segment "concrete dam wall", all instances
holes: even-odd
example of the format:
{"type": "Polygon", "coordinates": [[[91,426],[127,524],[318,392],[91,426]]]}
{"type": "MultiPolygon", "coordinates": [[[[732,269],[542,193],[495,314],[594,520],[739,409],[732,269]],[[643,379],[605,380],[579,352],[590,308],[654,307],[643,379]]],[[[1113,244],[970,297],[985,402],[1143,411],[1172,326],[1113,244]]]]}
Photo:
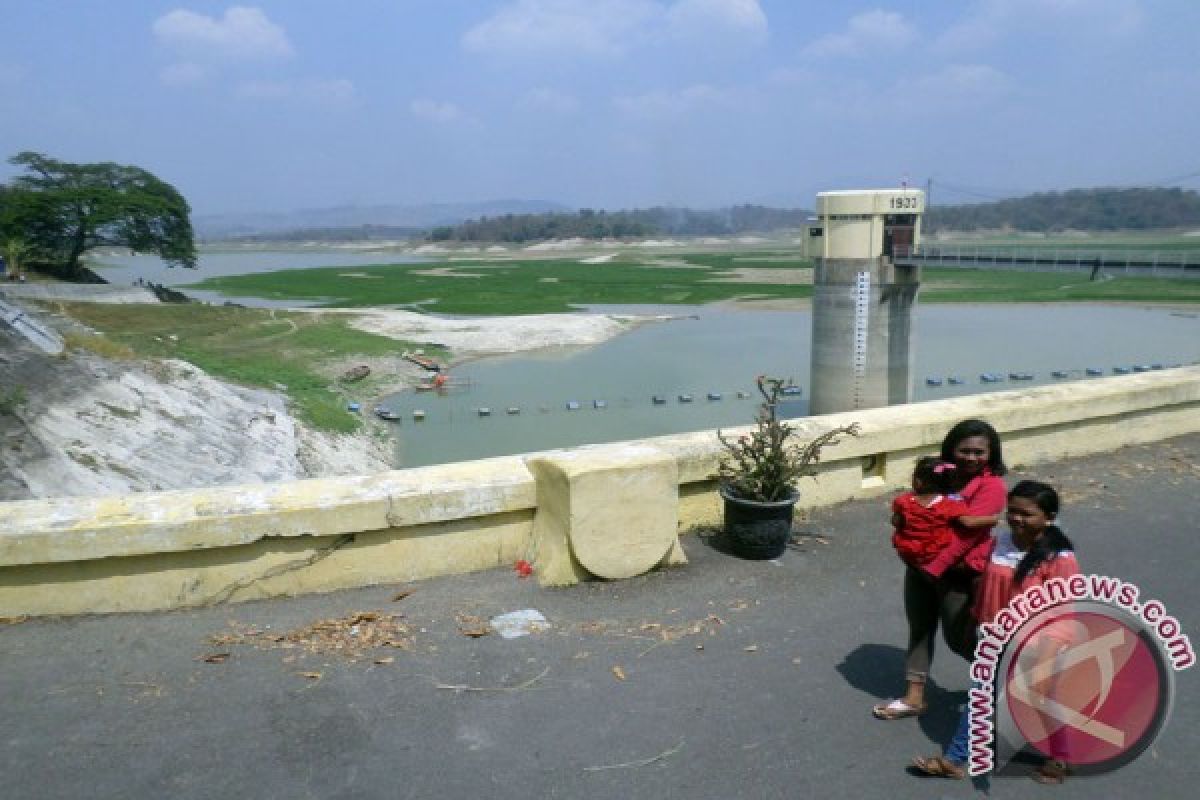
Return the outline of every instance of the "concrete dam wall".
{"type": "MultiPolygon", "coordinates": [[[[686,434],[342,478],[86,498],[53,499],[0,504],[0,616],[163,610],[412,580],[504,566],[528,558],[543,585],[563,585],[594,577],[614,579],[685,561],[677,535],[720,522],[721,506],[713,476],[721,449],[713,430],[686,434]]],[[[1008,463],[1025,465],[1155,441],[1200,431],[1200,366],[811,417],[793,421],[800,437],[807,439],[837,425],[859,422],[863,434],[826,451],[817,479],[801,483],[801,509],[883,494],[907,484],[916,457],[936,452],[948,427],[962,418],[983,417],[1000,431],[1008,463]]],[[[881,505],[880,530],[887,520],[881,505]]]]}

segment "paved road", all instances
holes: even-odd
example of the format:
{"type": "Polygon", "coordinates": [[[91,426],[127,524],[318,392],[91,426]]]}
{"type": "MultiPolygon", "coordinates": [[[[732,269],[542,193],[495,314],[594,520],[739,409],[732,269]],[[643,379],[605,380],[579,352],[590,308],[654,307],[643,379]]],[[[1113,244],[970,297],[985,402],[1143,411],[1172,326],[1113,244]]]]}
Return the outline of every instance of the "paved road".
{"type": "MultiPolygon", "coordinates": [[[[745,563],[716,552],[700,537],[685,538],[690,566],[632,580],[547,591],[507,570],[422,582],[398,602],[396,586],[185,612],[29,621],[0,629],[0,771],[4,798],[620,798],[965,797],[981,791],[970,783],[917,778],[904,770],[911,755],[934,752],[953,726],[966,683],[966,664],[942,650],[935,664],[934,711],[919,721],[877,722],[867,712],[872,702],[898,688],[902,654],[901,571],[887,543],[884,500],[821,510],[801,524],[807,535],[778,562],[745,563]],[[291,648],[211,643],[209,635],[250,630],[283,632],[364,609],[404,614],[413,647],[372,649],[357,660],[291,648]],[[470,619],[525,607],[542,610],[554,628],[520,639],[463,636],[470,619]],[[229,652],[219,664],[198,659],[229,652]]],[[[1086,570],[1121,575],[1162,600],[1200,642],[1200,536],[1200,435],[1016,473],[1052,480],[1065,489],[1066,521],[1086,570]]],[[[1174,717],[1153,751],[1119,772],[1042,789],[1025,778],[991,780],[991,796],[1195,798],[1200,780],[1200,668],[1178,674],[1174,717]]]]}

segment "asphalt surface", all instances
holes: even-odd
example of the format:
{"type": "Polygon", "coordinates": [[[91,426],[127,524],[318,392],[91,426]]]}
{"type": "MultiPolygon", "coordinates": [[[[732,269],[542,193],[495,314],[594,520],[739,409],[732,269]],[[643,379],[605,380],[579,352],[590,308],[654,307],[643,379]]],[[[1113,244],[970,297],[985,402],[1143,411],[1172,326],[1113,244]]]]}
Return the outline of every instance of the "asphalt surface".
{"type": "MultiPolygon", "coordinates": [[[[764,798],[803,797],[920,798],[995,796],[1193,798],[1200,780],[1200,668],[1177,674],[1173,717],[1152,751],[1117,772],[1043,788],[1024,777],[992,779],[985,784],[915,777],[905,769],[912,755],[935,753],[952,732],[967,683],[967,663],[940,648],[934,664],[931,712],[918,720],[882,722],[870,718],[869,706],[901,688],[904,630],[900,596],[901,568],[888,543],[887,502],[881,498],[820,510],[798,523],[798,543],[776,562],[744,562],[721,553],[703,536],[684,537],[690,565],[625,581],[548,591],[508,570],[323,595],[180,612],[30,620],[0,627],[0,798],[34,798],[764,798]],[[366,648],[355,644],[378,622],[364,619],[341,653],[313,653],[302,643],[269,638],[359,611],[399,614],[398,647],[366,648]],[[463,635],[496,613],[532,608],[544,613],[552,628],[523,638],[463,635]]],[[[1085,571],[1119,575],[1158,599],[1200,643],[1200,435],[1015,472],[1009,478],[1039,477],[1063,488],[1065,522],[1085,571]]]]}

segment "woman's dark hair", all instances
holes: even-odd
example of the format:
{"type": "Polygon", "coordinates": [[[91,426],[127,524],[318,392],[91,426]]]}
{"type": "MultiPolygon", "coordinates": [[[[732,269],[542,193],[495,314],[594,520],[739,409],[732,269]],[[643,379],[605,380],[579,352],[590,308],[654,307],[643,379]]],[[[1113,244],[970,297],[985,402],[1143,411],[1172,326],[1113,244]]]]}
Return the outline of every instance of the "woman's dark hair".
{"type": "Polygon", "coordinates": [[[948,462],[934,456],[925,456],[918,459],[915,463],[913,475],[914,482],[918,481],[923,485],[942,494],[950,494],[960,488],[961,481],[957,468],[953,462],[948,462]]]}
{"type": "Polygon", "coordinates": [[[989,455],[988,468],[994,476],[1004,476],[1008,471],[1003,461],[1001,441],[995,429],[986,421],[978,419],[968,419],[959,422],[948,432],[943,440],[941,448],[941,458],[946,461],[955,462],[954,450],[965,439],[981,435],[987,439],[989,447],[989,455]]]}
{"type": "MultiPolygon", "coordinates": [[[[1040,565],[1061,551],[1074,549],[1072,542],[1056,524],[1050,524],[1032,545],[1015,570],[1014,579],[1018,584],[1040,565]]],[[[1024,480],[1017,483],[1008,493],[1008,499],[1021,498],[1030,500],[1044,513],[1049,516],[1057,515],[1060,505],[1059,496],[1055,489],[1049,485],[1038,481],[1024,480]]]]}

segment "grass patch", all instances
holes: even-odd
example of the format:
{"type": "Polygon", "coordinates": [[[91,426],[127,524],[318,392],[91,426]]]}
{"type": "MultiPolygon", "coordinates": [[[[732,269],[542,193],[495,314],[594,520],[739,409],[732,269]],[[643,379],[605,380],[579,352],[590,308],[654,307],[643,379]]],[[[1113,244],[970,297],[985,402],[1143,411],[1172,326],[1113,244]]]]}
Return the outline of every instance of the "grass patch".
{"type": "Polygon", "coordinates": [[[14,415],[27,401],[25,386],[17,385],[12,387],[0,390],[0,415],[14,415]]]}
{"type": "MultiPolygon", "coordinates": [[[[314,367],[324,361],[366,355],[398,357],[405,348],[417,346],[350,328],[345,315],[327,315],[197,304],[131,305],[81,304],[61,304],[64,312],[87,325],[110,332],[105,338],[132,355],[156,358],[177,358],[194,364],[212,376],[256,387],[271,388],[284,384],[297,416],[310,427],[333,432],[353,432],[361,428],[361,417],[345,410],[346,397],[338,391],[337,382],[321,375],[314,367]]],[[[425,350],[435,357],[443,353],[426,345],[425,350]]]]}
{"type": "Polygon", "coordinates": [[[134,351],[128,346],[103,335],[82,333],[71,331],[63,335],[64,346],[69,350],[84,350],[112,360],[128,360],[135,356],[134,351]]]}
{"type": "MultiPolygon", "coordinates": [[[[774,299],[811,297],[812,286],[783,283],[713,282],[741,268],[791,270],[811,268],[811,261],[786,250],[752,250],[743,251],[622,255],[601,264],[583,264],[577,259],[552,258],[500,261],[476,258],[453,261],[454,270],[485,269],[485,277],[470,280],[418,273],[430,270],[430,264],[397,264],[355,268],[379,278],[371,281],[342,277],[345,268],[292,270],[208,279],[196,286],[237,295],[283,298],[354,307],[402,304],[437,313],[492,315],[566,312],[587,305],[622,304],[669,304],[696,305],[738,298],[774,299]],[[688,265],[672,267],[671,261],[688,265]]],[[[1051,273],[927,267],[923,269],[921,299],[930,302],[1109,302],[1200,303],[1200,281],[1182,278],[1111,275],[1104,281],[1089,282],[1087,271],[1051,273]]],[[[1200,237],[1148,238],[1127,237],[1123,239],[1086,240],[1077,244],[1094,248],[1121,243],[1145,248],[1150,241],[1183,249],[1200,246],[1200,237]]],[[[1060,246],[1060,242],[1009,241],[1009,246],[1060,246]]]]}
{"type": "MultiPolygon", "coordinates": [[[[697,305],[754,294],[774,298],[811,297],[810,286],[745,283],[709,283],[748,263],[734,261],[734,254],[670,254],[669,259],[687,262],[688,267],[657,266],[652,259],[625,257],[598,264],[585,264],[576,259],[534,259],[496,262],[483,258],[453,261],[455,271],[486,268],[485,277],[469,279],[419,273],[430,271],[430,264],[398,264],[355,267],[355,271],[372,275],[376,280],[344,277],[345,267],[292,270],[213,278],[193,285],[197,288],[220,291],[228,295],[300,300],[327,306],[360,307],[387,305],[411,306],[425,311],[454,314],[495,315],[567,312],[586,305],[617,304],[674,304],[697,305]]],[[[807,261],[781,254],[778,260],[754,261],[756,269],[807,267],[807,261]]]]}
{"type": "Polygon", "coordinates": [[[922,269],[920,300],[926,302],[1132,302],[1189,304],[1200,303],[1200,280],[1150,277],[1112,277],[1106,280],[1089,281],[1087,272],[1045,273],[926,267],[922,269]]]}

